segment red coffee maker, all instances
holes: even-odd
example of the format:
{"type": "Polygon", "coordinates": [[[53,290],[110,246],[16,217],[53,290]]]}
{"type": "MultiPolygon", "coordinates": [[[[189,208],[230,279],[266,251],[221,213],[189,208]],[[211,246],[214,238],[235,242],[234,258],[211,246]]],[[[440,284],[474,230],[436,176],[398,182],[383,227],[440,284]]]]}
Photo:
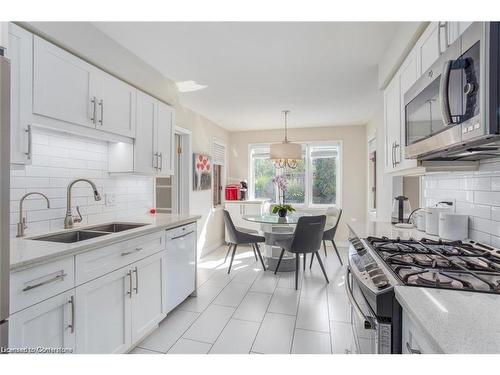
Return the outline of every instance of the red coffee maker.
{"type": "Polygon", "coordinates": [[[230,201],[239,200],[240,198],[240,185],[238,184],[229,184],[231,185],[227,185],[225,189],[225,197],[226,201],[230,201]]]}

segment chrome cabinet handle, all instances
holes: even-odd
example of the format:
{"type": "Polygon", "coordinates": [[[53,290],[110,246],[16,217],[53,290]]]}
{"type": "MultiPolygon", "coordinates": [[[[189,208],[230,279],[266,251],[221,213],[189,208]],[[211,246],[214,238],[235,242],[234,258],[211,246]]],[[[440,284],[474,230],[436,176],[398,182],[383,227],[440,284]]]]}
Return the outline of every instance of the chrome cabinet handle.
{"type": "Polygon", "coordinates": [[[139,280],[138,273],[138,269],[136,266],[135,269],[133,271],[135,274],[136,284],[134,289],[136,294],[138,294],[138,285],[139,281],[137,280],[139,280]]]}
{"type": "Polygon", "coordinates": [[[43,286],[56,281],[63,280],[67,275],[62,269],[59,274],[52,278],[33,285],[29,285],[22,289],[23,293],[24,292],[43,286]]]}
{"type": "Polygon", "coordinates": [[[153,156],[153,168],[157,170],[158,170],[158,163],[159,157],[158,153],[154,153],[153,156]]]}
{"type": "Polygon", "coordinates": [[[96,124],[96,97],[94,96],[92,97],[91,97],[90,101],[93,106],[91,117],[91,120],[94,125],[96,124]]]}
{"type": "Polygon", "coordinates": [[[104,107],[102,98],[98,103],[100,107],[100,119],[98,121],[100,126],[103,126],[104,115],[104,111],[103,107],[104,107]]]}
{"type": "Polygon", "coordinates": [[[74,300],[74,296],[71,296],[69,302],[68,302],[71,306],[71,324],[67,327],[71,329],[71,333],[74,333],[75,329],[75,311],[74,300]]]}
{"type": "Polygon", "coordinates": [[[391,154],[392,165],[393,169],[395,166],[394,159],[395,153],[394,151],[395,145],[394,141],[392,144],[392,156],[391,154]]]}
{"type": "Polygon", "coordinates": [[[398,158],[397,151],[400,146],[396,141],[394,147],[395,159],[394,157],[395,161],[395,165],[396,167],[399,163],[400,165],[400,160],[398,160],[398,158]]]}
{"type": "Polygon", "coordinates": [[[440,21],[438,23],[438,54],[441,55],[443,54],[441,43],[441,29],[444,29],[445,34],[446,46],[447,47],[449,46],[448,39],[448,22],[444,22],[440,21]]]}
{"type": "Polygon", "coordinates": [[[185,237],[195,232],[193,231],[188,232],[186,233],[172,238],[171,240],[180,239],[185,237]]]}
{"type": "Polygon", "coordinates": [[[143,250],[143,248],[142,247],[138,247],[134,249],[134,250],[122,253],[121,252],[121,256],[126,256],[143,250]]]}
{"type": "Polygon", "coordinates": [[[163,157],[162,153],[159,153],[159,169],[161,172],[163,165],[163,157]]]}
{"type": "Polygon", "coordinates": [[[25,154],[28,160],[31,160],[32,158],[32,129],[31,125],[27,125],[27,129],[25,131],[27,134],[27,151],[25,154]]]}
{"type": "Polygon", "coordinates": [[[128,294],[130,299],[132,298],[132,271],[129,270],[127,273],[127,275],[129,279],[129,291],[126,293],[128,294]]]}
{"type": "Polygon", "coordinates": [[[412,348],[408,342],[406,342],[406,347],[410,355],[411,354],[422,354],[420,350],[414,349],[412,348]]]}
{"type": "Polygon", "coordinates": [[[350,280],[350,276],[351,272],[349,267],[347,267],[345,277],[345,287],[346,293],[351,304],[354,310],[360,319],[364,321],[364,329],[376,329],[376,325],[373,318],[366,316],[361,309],[355,299],[353,295],[350,280]]]}

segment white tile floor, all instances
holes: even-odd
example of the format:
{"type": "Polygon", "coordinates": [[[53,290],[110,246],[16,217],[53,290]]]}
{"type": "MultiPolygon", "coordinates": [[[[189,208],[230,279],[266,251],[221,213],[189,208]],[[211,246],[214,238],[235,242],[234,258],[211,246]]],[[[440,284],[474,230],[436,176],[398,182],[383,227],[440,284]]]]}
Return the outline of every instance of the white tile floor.
{"type": "MultiPolygon", "coordinates": [[[[263,272],[260,262],[256,262],[250,247],[239,246],[230,275],[226,274],[229,262],[223,263],[227,248],[221,247],[198,263],[198,297],[191,297],[169,314],[156,330],[131,352],[139,354],[193,354],[272,353],[339,353],[354,352],[354,343],[350,322],[350,307],[344,291],[344,272],[332,248],[328,248],[328,258],[321,253],[330,281],[327,285],[316,260],[304,273],[301,266],[299,290],[294,290],[294,272],[281,272],[276,275],[271,271],[263,272]]],[[[344,260],[348,250],[339,248],[344,260]]]]}

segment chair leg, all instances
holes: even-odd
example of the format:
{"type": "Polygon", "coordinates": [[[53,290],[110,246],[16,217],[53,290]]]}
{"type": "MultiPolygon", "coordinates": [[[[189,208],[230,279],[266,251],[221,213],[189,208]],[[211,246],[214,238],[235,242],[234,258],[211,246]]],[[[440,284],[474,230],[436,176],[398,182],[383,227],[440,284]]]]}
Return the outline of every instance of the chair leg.
{"type": "Polygon", "coordinates": [[[305,271],[306,267],[306,255],[308,254],[304,253],[303,256],[303,271],[305,271]]]}
{"type": "Polygon", "coordinates": [[[255,245],[253,244],[251,244],[253,251],[255,259],[256,262],[258,260],[257,255],[255,248],[255,245]]]}
{"type": "Polygon", "coordinates": [[[230,274],[230,272],[233,262],[235,254],[237,247],[236,243],[233,248],[232,254],[231,257],[230,264],[228,270],[228,274],[230,274]]]}
{"type": "Polygon", "coordinates": [[[311,270],[314,258],[314,255],[316,254],[312,253],[311,253],[310,268],[311,270]]]}
{"type": "Polygon", "coordinates": [[[233,245],[234,244],[229,244],[228,249],[224,260],[224,264],[226,262],[229,255],[231,251],[231,249],[233,245]]]}
{"type": "Polygon", "coordinates": [[[324,267],[322,261],[318,252],[315,253],[318,260],[320,266],[325,278],[327,283],[329,283],[329,281],[324,267]]]}
{"type": "Polygon", "coordinates": [[[263,260],[262,255],[260,251],[259,245],[256,242],[255,244],[255,249],[258,256],[260,260],[264,271],[266,271],[266,268],[263,260]]]}
{"type": "Polygon", "coordinates": [[[285,251],[286,250],[282,249],[276,268],[274,272],[274,274],[276,274],[278,270],[282,260],[283,256],[285,252],[285,251]]]}
{"type": "Polygon", "coordinates": [[[327,256],[326,242],[327,241],[323,240],[323,245],[325,256],[326,258],[327,256]]]}
{"type": "Polygon", "coordinates": [[[343,265],[343,263],[337,248],[335,243],[333,239],[332,241],[332,245],[333,243],[334,248],[339,260],[341,265],[343,265]]]}
{"type": "Polygon", "coordinates": [[[298,280],[300,265],[300,254],[298,253],[297,252],[295,256],[296,260],[295,275],[295,290],[298,290],[298,280]]]}

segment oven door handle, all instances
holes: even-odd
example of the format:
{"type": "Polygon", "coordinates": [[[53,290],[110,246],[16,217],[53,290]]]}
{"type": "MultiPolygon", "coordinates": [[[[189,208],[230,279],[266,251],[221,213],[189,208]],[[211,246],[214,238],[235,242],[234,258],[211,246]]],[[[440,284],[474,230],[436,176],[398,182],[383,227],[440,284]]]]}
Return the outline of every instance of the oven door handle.
{"type": "Polygon", "coordinates": [[[371,329],[375,330],[376,326],[375,322],[373,318],[365,315],[359,306],[355,299],[353,294],[350,279],[351,271],[348,265],[346,269],[345,282],[345,287],[346,293],[351,304],[354,310],[360,319],[364,321],[364,329],[371,329]]]}
{"type": "Polygon", "coordinates": [[[440,79],[439,93],[440,105],[441,112],[443,121],[445,126],[452,124],[451,112],[448,93],[449,93],[449,82],[452,62],[453,61],[449,60],[444,63],[443,72],[440,79]]]}

